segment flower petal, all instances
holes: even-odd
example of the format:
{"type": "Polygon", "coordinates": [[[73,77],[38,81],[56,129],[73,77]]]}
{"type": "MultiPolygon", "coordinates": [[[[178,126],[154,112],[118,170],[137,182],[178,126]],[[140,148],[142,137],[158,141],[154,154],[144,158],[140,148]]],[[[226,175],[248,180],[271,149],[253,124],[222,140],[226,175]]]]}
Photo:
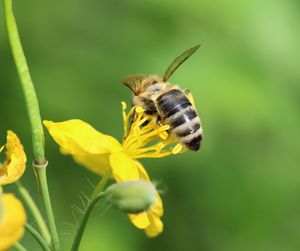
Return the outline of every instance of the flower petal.
{"type": "MultiPolygon", "coordinates": [[[[153,205],[152,206],[150,210],[156,215],[161,217],[163,214],[163,204],[160,196],[157,192],[157,200],[155,204],[153,205]]],[[[146,179],[144,180],[150,181],[150,179],[146,171],[143,166],[140,162],[136,161],[137,166],[139,170],[141,180],[142,179],[146,179]]]]}
{"type": "Polygon", "coordinates": [[[150,224],[145,230],[146,233],[148,237],[155,237],[160,234],[163,230],[163,224],[160,218],[156,215],[150,212],[148,214],[149,221],[150,219],[150,224]]]}
{"type": "MultiPolygon", "coordinates": [[[[122,152],[118,153],[112,153],[110,156],[110,161],[113,175],[117,182],[124,182],[132,180],[139,180],[140,178],[140,174],[137,165],[137,161],[135,161],[129,157],[129,156],[122,152]]],[[[136,214],[131,214],[129,215],[130,219],[135,226],[141,229],[143,229],[150,225],[146,211],[142,213],[136,214]]]]}
{"type": "Polygon", "coordinates": [[[75,119],[57,123],[50,121],[45,121],[43,122],[46,127],[53,138],[60,147],[61,152],[64,154],[71,154],[75,161],[89,169],[89,170],[98,174],[102,175],[106,172],[109,167],[109,156],[111,152],[115,152],[122,151],[122,147],[118,141],[114,138],[110,136],[103,134],[99,132],[91,126],[83,121],[75,119]]]}
{"type": "Polygon", "coordinates": [[[82,152],[84,153],[80,154],[73,155],[73,158],[76,162],[85,167],[89,170],[101,176],[103,176],[107,171],[110,167],[109,158],[110,154],[104,153],[106,154],[91,154],[82,152]]]}
{"type": "MultiPolygon", "coordinates": [[[[130,214],[129,217],[132,222],[136,227],[141,229],[145,229],[146,234],[150,237],[154,237],[160,234],[163,230],[163,224],[160,218],[163,214],[163,208],[162,201],[158,193],[156,195],[157,200],[156,201],[147,212],[145,212],[137,214],[130,214]]],[[[135,160],[140,175],[140,179],[144,179],[145,180],[150,181],[150,179],[146,171],[140,162],[136,161],[135,160]]]]}
{"type": "Polygon", "coordinates": [[[122,147],[118,141],[114,138],[108,135],[103,134],[99,132],[90,125],[82,120],[77,119],[74,119],[61,122],[43,121],[44,124],[53,138],[62,148],[65,154],[70,154],[75,155],[79,152],[80,153],[83,151],[87,153],[94,154],[99,154],[115,152],[121,151],[122,147]]]}
{"type": "Polygon", "coordinates": [[[3,209],[3,214],[0,219],[0,250],[7,250],[16,242],[21,238],[24,232],[24,225],[26,221],[26,216],[24,208],[20,201],[12,194],[4,194],[0,196],[0,200],[2,201],[3,209]]]}
{"type": "Polygon", "coordinates": [[[131,221],[137,228],[142,229],[147,229],[145,228],[149,227],[150,223],[148,216],[148,213],[146,212],[141,212],[143,213],[135,214],[130,214],[128,215],[131,221]]]}
{"type": "Polygon", "coordinates": [[[25,170],[26,164],[26,157],[22,144],[21,144],[19,139],[15,133],[9,130],[8,132],[7,130],[7,142],[5,147],[6,149],[6,158],[2,166],[0,166],[0,185],[4,185],[12,183],[16,181],[21,177],[25,170]]]}
{"type": "Polygon", "coordinates": [[[140,176],[136,163],[136,162],[123,152],[115,152],[117,153],[112,153],[110,156],[110,162],[112,170],[113,175],[117,182],[122,182],[134,180],[138,180],[140,176]]]}

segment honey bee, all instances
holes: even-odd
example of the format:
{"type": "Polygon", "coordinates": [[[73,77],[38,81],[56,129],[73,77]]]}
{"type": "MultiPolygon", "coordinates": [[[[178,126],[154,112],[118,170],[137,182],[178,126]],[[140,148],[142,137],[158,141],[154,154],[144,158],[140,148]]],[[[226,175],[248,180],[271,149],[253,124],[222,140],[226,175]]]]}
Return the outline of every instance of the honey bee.
{"type": "Polygon", "coordinates": [[[170,131],[178,140],[181,143],[191,150],[195,151],[199,151],[202,138],[202,129],[200,119],[195,108],[192,96],[188,90],[184,91],[180,89],[177,85],[173,85],[167,81],[180,65],[188,59],[193,54],[197,51],[200,46],[199,44],[185,51],[173,61],[164,73],[163,77],[159,77],[155,75],[147,75],[143,74],[131,75],[124,77],[122,81],[124,85],[125,85],[131,89],[134,95],[133,100],[133,104],[143,107],[146,114],[152,115],[158,117],[159,123],[170,126],[170,131]]]}

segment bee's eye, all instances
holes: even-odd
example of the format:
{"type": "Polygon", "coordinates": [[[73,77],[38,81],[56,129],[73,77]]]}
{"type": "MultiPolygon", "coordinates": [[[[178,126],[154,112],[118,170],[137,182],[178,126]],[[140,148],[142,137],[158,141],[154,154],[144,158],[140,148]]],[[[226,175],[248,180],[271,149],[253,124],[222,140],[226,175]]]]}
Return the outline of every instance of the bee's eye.
{"type": "Polygon", "coordinates": [[[153,85],[159,82],[157,80],[153,80],[155,81],[151,82],[151,85],[153,85]]]}

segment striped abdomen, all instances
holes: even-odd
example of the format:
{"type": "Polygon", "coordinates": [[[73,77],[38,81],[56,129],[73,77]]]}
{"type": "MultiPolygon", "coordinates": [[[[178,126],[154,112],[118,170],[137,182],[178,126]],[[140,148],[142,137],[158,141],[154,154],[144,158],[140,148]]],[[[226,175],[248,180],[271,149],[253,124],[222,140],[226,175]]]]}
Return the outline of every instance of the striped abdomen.
{"type": "Polygon", "coordinates": [[[162,119],[164,123],[170,125],[171,132],[178,138],[181,143],[191,150],[195,151],[199,150],[202,137],[202,130],[199,117],[198,116],[195,109],[185,94],[181,91],[177,89],[173,89],[163,94],[156,99],[156,103],[158,112],[162,119]]]}

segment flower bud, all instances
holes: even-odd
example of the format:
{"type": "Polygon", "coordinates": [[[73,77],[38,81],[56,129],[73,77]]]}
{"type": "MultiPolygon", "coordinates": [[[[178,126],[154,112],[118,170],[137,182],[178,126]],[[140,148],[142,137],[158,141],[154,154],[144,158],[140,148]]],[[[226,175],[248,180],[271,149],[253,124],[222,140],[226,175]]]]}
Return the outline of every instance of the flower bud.
{"type": "Polygon", "coordinates": [[[152,204],[156,202],[156,191],[154,186],[152,183],[141,180],[137,180],[135,181],[130,181],[121,183],[117,183],[110,186],[104,193],[104,195],[107,201],[118,208],[127,213],[131,213],[136,214],[148,210],[152,204]]]}

